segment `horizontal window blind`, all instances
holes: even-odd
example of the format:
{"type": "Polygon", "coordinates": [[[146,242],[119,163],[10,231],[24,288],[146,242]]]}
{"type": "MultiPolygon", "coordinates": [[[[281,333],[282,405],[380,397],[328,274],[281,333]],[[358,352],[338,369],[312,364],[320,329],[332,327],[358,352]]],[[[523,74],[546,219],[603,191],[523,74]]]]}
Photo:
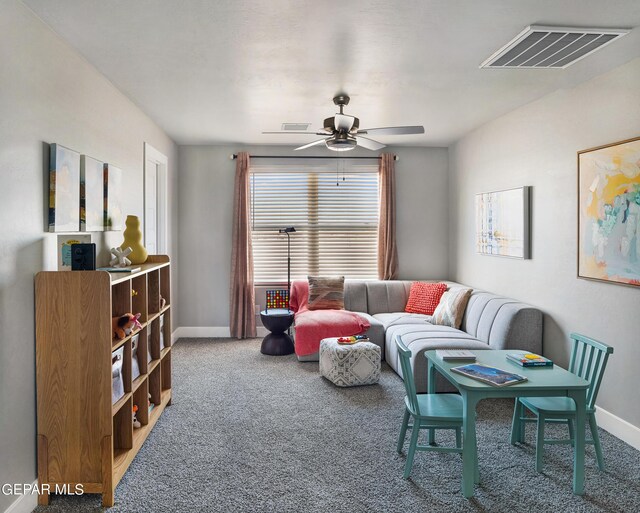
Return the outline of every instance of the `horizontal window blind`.
{"type": "Polygon", "coordinates": [[[266,165],[251,165],[251,188],[252,236],[254,263],[254,279],[256,283],[282,283],[287,281],[287,235],[278,233],[279,229],[294,225],[296,232],[291,234],[291,278],[296,279],[305,278],[309,275],[343,275],[348,278],[371,279],[377,278],[378,184],[378,164],[340,161],[337,167],[335,161],[316,163],[280,163],[272,161],[266,165]]]}

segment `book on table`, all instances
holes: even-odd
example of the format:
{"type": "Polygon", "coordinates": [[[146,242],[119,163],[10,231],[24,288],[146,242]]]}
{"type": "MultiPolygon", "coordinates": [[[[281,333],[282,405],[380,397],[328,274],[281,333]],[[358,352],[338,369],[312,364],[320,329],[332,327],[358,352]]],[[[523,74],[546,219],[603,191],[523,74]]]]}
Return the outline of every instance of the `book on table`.
{"type": "Polygon", "coordinates": [[[507,359],[523,367],[553,367],[553,361],[540,355],[523,351],[517,351],[519,352],[509,353],[506,356],[507,359]]]}
{"type": "Polygon", "coordinates": [[[476,357],[474,353],[468,350],[457,349],[447,350],[441,349],[436,350],[436,355],[444,361],[475,361],[476,357]]]}
{"type": "Polygon", "coordinates": [[[474,379],[496,386],[506,386],[522,382],[527,381],[526,377],[497,368],[475,363],[452,368],[451,371],[461,374],[470,378],[474,379]]]}

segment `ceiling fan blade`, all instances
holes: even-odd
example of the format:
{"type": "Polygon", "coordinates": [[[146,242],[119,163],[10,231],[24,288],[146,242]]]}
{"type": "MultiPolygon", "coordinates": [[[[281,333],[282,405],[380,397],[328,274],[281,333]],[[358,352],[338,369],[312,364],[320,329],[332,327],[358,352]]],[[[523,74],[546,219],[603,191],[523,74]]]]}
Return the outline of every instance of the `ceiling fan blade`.
{"type": "Polygon", "coordinates": [[[385,147],[385,145],[371,139],[357,135],[356,137],[357,145],[367,149],[375,151],[385,147]]]}
{"type": "Polygon", "coordinates": [[[334,118],[334,125],[336,130],[341,131],[346,131],[346,132],[350,131],[354,123],[355,118],[352,116],[341,114],[336,114],[334,118]]]}
{"type": "Polygon", "coordinates": [[[386,127],[367,129],[362,129],[357,131],[357,134],[364,134],[384,136],[385,135],[400,135],[423,134],[425,131],[423,126],[400,126],[398,127],[386,127]]]}
{"type": "Polygon", "coordinates": [[[303,135],[301,134],[308,135],[331,135],[330,133],[322,131],[320,132],[297,131],[263,131],[262,134],[266,134],[270,135],[277,134],[298,134],[303,135]]]}
{"type": "Polygon", "coordinates": [[[294,151],[301,150],[314,146],[318,145],[323,144],[325,143],[325,139],[320,139],[308,144],[295,148],[294,151]]]}

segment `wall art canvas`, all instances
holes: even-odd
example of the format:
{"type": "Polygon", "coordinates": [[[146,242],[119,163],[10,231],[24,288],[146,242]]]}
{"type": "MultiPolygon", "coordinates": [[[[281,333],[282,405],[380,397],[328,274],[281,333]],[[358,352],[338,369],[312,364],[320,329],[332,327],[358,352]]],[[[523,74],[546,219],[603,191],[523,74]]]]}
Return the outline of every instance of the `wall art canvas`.
{"type": "Polygon", "coordinates": [[[77,232],[80,228],[80,153],[55,143],[50,145],[49,185],[49,197],[48,220],[49,232],[77,232]]]}
{"type": "Polygon", "coordinates": [[[476,244],[477,252],[484,255],[492,255],[523,259],[530,258],[529,219],[529,206],[530,186],[526,186],[513,189],[476,194],[476,244]]]}
{"type": "Polygon", "coordinates": [[[103,231],[104,227],[104,215],[103,200],[104,190],[103,173],[104,163],[86,155],[81,155],[80,178],[80,230],[86,232],[99,231],[103,231]]]}
{"type": "Polygon", "coordinates": [[[593,279],[636,286],[640,286],[640,138],[633,139],[578,152],[578,277],[593,279]]]}
{"type": "Polygon", "coordinates": [[[123,191],[123,174],[121,169],[105,162],[103,170],[104,187],[103,206],[103,220],[105,229],[117,231],[123,229],[123,218],[121,202],[123,191]]]}

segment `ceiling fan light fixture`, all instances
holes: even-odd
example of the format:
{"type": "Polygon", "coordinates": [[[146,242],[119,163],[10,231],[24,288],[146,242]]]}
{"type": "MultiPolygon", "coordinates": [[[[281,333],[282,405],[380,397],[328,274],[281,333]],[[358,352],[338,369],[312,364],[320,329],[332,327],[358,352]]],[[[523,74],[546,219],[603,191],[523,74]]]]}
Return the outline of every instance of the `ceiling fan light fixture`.
{"type": "Polygon", "coordinates": [[[343,136],[347,134],[337,134],[337,137],[329,138],[325,140],[326,147],[330,150],[335,151],[347,151],[355,149],[357,145],[357,142],[355,138],[351,136],[343,136]]]}

